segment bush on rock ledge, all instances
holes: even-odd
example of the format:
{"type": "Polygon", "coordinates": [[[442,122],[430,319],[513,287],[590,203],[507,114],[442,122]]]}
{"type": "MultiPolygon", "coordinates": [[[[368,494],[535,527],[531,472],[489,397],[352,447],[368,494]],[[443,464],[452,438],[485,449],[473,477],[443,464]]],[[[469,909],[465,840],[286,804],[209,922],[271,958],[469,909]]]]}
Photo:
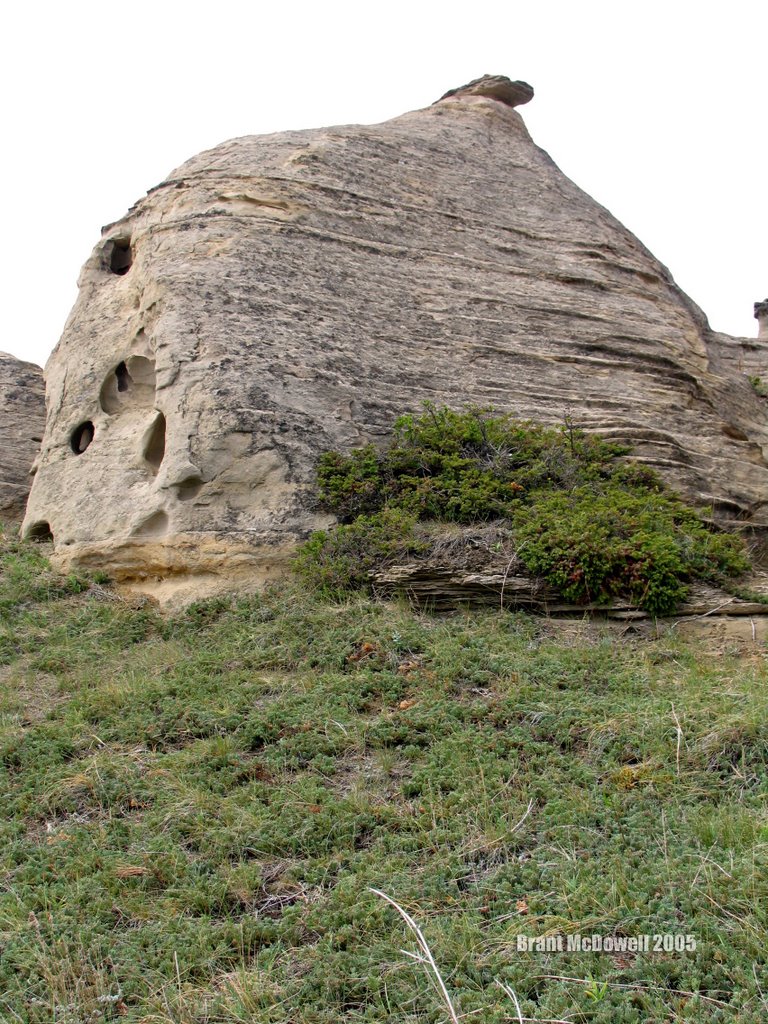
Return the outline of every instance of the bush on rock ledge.
{"type": "Polygon", "coordinates": [[[381,451],[370,445],[347,454],[328,452],[321,457],[317,473],[319,505],[339,518],[339,525],[313,534],[296,556],[295,569],[313,587],[334,598],[367,587],[370,571],[423,556],[429,545],[419,531],[418,523],[479,523],[503,520],[513,536],[518,561],[527,572],[554,587],[567,601],[596,604],[620,595],[653,615],[671,614],[685,595],[693,579],[721,583],[748,570],[749,562],[741,538],[716,530],[666,486],[652,468],[625,460],[629,449],[587,434],[567,422],[559,428],[547,427],[474,406],[460,413],[426,404],[421,415],[400,417],[395,423],[391,442],[381,451]]]}

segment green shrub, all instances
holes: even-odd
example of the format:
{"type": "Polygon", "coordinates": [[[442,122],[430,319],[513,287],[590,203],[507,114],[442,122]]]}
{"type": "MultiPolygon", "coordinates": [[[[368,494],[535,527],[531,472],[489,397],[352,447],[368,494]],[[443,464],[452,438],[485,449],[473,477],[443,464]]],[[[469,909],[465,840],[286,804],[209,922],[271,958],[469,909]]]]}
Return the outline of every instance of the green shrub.
{"type": "Polygon", "coordinates": [[[328,531],[316,531],[299,550],[294,560],[294,570],[315,590],[330,598],[337,599],[353,591],[367,588],[369,581],[369,571],[417,554],[424,548],[414,535],[415,518],[400,509],[386,509],[370,516],[361,515],[351,524],[338,526],[328,531]]]}
{"type": "Polygon", "coordinates": [[[613,472],[612,461],[629,449],[589,436],[568,426],[559,429],[517,420],[507,414],[491,415],[490,410],[472,407],[461,413],[427,404],[421,416],[404,415],[395,422],[392,444],[380,452],[370,445],[346,455],[333,451],[322,455],[318,469],[318,489],[321,506],[344,522],[391,507],[405,508],[420,519],[436,519],[466,523],[503,517],[528,491],[543,487],[570,488],[613,472]]]}
{"type": "Polygon", "coordinates": [[[391,443],[381,451],[370,445],[347,454],[325,452],[318,465],[319,505],[339,518],[341,526],[313,535],[297,556],[296,569],[313,587],[333,596],[368,586],[369,571],[424,550],[413,532],[418,520],[467,523],[511,519],[519,557],[526,569],[556,588],[567,601],[599,603],[621,594],[653,614],[669,614],[686,595],[689,581],[699,579],[720,582],[749,568],[741,540],[715,531],[668,489],[654,470],[641,464],[618,460],[630,449],[584,433],[567,422],[561,428],[547,427],[473,406],[460,413],[426,404],[421,416],[404,415],[395,422],[391,443]]]}
{"type": "Polygon", "coordinates": [[[361,515],[371,514],[383,508],[381,465],[381,456],[372,444],[363,448],[355,450],[347,456],[335,451],[326,452],[321,457],[317,472],[319,499],[322,507],[334,512],[342,522],[348,522],[361,515]]]}
{"type": "Polygon", "coordinates": [[[676,498],[659,492],[631,493],[613,484],[601,490],[580,488],[573,492],[542,493],[513,517],[519,555],[527,570],[551,583],[569,602],[600,602],[620,594],[657,616],[671,613],[687,593],[687,581],[698,578],[717,582],[747,570],[748,564],[739,538],[711,532],[699,517],[676,498]]]}

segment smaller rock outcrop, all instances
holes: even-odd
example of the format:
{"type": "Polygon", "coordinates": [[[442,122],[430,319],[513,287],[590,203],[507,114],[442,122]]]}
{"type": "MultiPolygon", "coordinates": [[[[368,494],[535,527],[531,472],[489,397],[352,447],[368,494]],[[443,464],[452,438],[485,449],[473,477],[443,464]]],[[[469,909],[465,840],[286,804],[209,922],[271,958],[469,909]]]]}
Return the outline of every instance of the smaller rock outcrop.
{"type": "Polygon", "coordinates": [[[758,322],[758,338],[763,339],[768,339],[768,298],[754,303],[754,315],[758,322]]]}
{"type": "Polygon", "coordinates": [[[45,426],[45,408],[43,371],[37,365],[19,360],[10,354],[0,352],[0,521],[15,522],[22,519],[32,480],[31,469],[39,448],[45,426]]]}

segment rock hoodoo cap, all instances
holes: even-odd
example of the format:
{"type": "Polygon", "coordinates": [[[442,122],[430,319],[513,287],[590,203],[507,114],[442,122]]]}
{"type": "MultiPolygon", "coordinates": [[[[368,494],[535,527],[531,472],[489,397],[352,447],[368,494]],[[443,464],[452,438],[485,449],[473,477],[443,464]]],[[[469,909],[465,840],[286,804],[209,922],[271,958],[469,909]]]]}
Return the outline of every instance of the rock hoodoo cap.
{"type": "Polygon", "coordinates": [[[443,95],[436,103],[449,98],[467,95],[490,97],[510,107],[514,107],[528,103],[534,96],[533,87],[524,81],[513,81],[505,76],[485,75],[460,87],[450,90],[443,95]]]}

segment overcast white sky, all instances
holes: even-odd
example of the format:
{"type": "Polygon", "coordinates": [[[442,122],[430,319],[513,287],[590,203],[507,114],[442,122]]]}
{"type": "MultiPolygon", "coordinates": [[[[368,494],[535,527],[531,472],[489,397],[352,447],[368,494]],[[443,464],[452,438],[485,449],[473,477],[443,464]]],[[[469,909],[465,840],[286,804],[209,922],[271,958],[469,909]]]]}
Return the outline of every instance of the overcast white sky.
{"type": "Polygon", "coordinates": [[[433,102],[442,93],[486,72],[528,80],[537,93],[521,112],[534,138],[572,179],[621,219],[671,270],[677,281],[707,313],[713,327],[736,335],[755,336],[752,303],[768,296],[766,131],[768,7],[763,3],[634,2],[495,2],[294,2],[284,5],[224,0],[194,4],[193,0],[69,0],[65,3],[7,4],[0,18],[0,80],[4,102],[2,180],[4,238],[0,251],[0,273],[4,292],[1,349],[42,364],[56,342],[76,293],[76,277],[105,224],[120,218],[130,205],[183,160],[232,136],[335,124],[378,122],[433,102]]]}

